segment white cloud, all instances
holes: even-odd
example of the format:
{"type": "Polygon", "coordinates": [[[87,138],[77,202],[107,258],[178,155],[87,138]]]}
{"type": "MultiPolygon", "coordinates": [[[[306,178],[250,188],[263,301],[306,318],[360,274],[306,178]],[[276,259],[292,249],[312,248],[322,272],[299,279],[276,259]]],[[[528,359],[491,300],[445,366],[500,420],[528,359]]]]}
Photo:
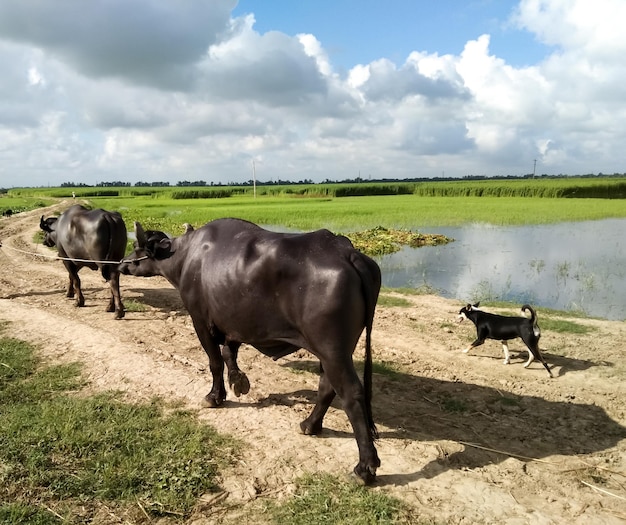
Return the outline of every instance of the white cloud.
{"type": "Polygon", "coordinates": [[[155,0],[135,0],[131,2],[124,0],[99,0],[87,3],[80,0],[57,0],[53,2],[43,2],[35,0],[8,0],[0,3],[0,33],[5,39],[38,47],[85,75],[95,78],[115,77],[144,85],[157,86],[168,89],[185,89],[193,79],[193,65],[206,51],[207,47],[217,42],[228,23],[230,11],[236,4],[235,0],[182,0],[172,3],[155,0]]]}
{"type": "Polygon", "coordinates": [[[620,0],[521,0],[512,21],[536,35],[538,39],[547,44],[558,47],[568,53],[580,53],[594,60],[608,60],[612,61],[626,52],[626,41],[624,37],[623,22],[626,18],[626,3],[620,0]]]}
{"type": "Polygon", "coordinates": [[[491,52],[489,34],[467,42],[460,56],[415,50],[402,64],[385,57],[367,64],[356,64],[345,74],[337,73],[321,41],[313,34],[258,33],[253,15],[231,19],[234,0],[186,0],[179,2],[109,0],[40,2],[33,0],[5,0],[0,6],[0,186],[13,183],[18,173],[26,185],[112,180],[137,181],[167,180],[248,181],[251,159],[259,159],[259,179],[341,179],[358,176],[390,177],[528,174],[537,158],[539,173],[625,172],[622,145],[626,138],[626,98],[623,87],[626,36],[618,22],[626,18],[626,4],[621,0],[522,0],[513,14],[512,23],[555,49],[538,64],[516,68],[491,52]]]}

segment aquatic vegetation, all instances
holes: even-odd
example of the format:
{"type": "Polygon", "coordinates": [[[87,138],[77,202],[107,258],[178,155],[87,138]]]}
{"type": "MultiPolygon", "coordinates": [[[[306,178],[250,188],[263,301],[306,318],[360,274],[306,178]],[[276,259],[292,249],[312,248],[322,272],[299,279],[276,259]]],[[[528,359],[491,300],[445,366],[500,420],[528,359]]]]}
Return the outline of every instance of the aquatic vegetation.
{"type": "Polygon", "coordinates": [[[454,240],[443,235],[437,234],[427,234],[401,229],[390,229],[380,226],[363,231],[343,234],[349,238],[358,250],[371,256],[376,256],[390,254],[399,251],[403,246],[407,246],[415,248],[425,246],[435,246],[448,243],[454,240]]]}

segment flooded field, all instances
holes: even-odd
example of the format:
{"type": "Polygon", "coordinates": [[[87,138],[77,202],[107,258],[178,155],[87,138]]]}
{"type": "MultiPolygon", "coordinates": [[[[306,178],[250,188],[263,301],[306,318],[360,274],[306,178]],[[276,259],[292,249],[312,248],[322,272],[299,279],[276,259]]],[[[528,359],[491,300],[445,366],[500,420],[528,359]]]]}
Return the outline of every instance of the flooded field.
{"type": "Polygon", "coordinates": [[[439,233],[454,238],[455,242],[438,247],[406,248],[395,254],[377,258],[383,273],[383,285],[391,287],[429,287],[445,297],[466,301],[483,300],[505,300],[558,309],[582,311],[589,315],[615,320],[626,319],[626,219],[609,219],[605,220],[530,226],[503,227],[481,224],[474,224],[458,228],[430,228],[427,233],[439,233]]]}

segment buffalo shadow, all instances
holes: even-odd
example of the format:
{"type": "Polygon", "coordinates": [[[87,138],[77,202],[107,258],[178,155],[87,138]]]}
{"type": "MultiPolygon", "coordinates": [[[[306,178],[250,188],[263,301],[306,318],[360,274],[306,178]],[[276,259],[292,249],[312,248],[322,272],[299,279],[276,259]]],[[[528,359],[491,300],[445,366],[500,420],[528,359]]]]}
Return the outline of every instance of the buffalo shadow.
{"type": "MultiPolygon", "coordinates": [[[[417,472],[408,474],[379,476],[379,483],[405,484],[418,479],[433,477],[449,469],[472,469],[503,461],[511,455],[521,459],[539,459],[555,455],[575,455],[595,453],[615,447],[626,435],[626,427],[614,421],[601,406],[576,402],[574,394],[555,401],[536,396],[468,383],[459,380],[449,381],[394,371],[389,373],[374,373],[373,386],[373,411],[375,422],[386,429],[380,432],[380,438],[430,442],[435,441],[447,441],[471,443],[488,448],[493,451],[467,446],[461,450],[450,454],[444,452],[417,472]]],[[[314,372],[318,369],[317,361],[300,361],[287,363],[282,366],[314,372]]],[[[306,395],[302,390],[286,396],[297,401],[306,395]]],[[[311,390],[309,400],[314,404],[316,393],[311,390]]],[[[333,405],[339,409],[342,403],[336,399],[333,405]]],[[[529,372],[529,381],[535,380],[532,376],[534,370],[529,372]]],[[[330,435],[341,436],[336,432],[332,431],[330,435]]]]}
{"type": "MultiPolygon", "coordinates": [[[[180,310],[182,314],[187,314],[178,290],[174,287],[170,288],[141,288],[123,287],[122,292],[123,298],[133,299],[145,305],[167,313],[174,310],[180,310]],[[140,297],[133,297],[128,293],[138,294],[140,297]]],[[[132,277],[135,279],[144,279],[142,278],[132,277]]]]}
{"type": "MultiPolygon", "coordinates": [[[[4,296],[1,298],[8,299],[15,299],[25,297],[34,297],[57,296],[67,300],[68,301],[72,301],[76,299],[66,297],[67,287],[59,288],[44,290],[32,290],[28,291],[11,293],[4,296]]],[[[97,296],[97,294],[103,291],[108,292],[109,289],[92,287],[84,288],[81,287],[86,302],[97,296]]]]}
{"type": "MultiPolygon", "coordinates": [[[[388,373],[374,373],[373,388],[373,411],[375,422],[386,429],[380,433],[381,438],[420,441],[442,441],[469,442],[516,456],[520,459],[528,458],[539,459],[555,455],[573,455],[596,453],[616,446],[626,435],[626,428],[610,418],[604,409],[596,405],[577,403],[574,395],[557,401],[456,380],[448,381],[393,371],[388,373]]],[[[418,479],[433,477],[449,469],[472,469],[503,461],[509,457],[505,454],[466,446],[460,451],[442,455],[416,472],[408,474],[379,476],[379,484],[405,484],[418,479]]],[[[317,390],[300,390],[289,393],[272,394],[251,404],[235,399],[227,399],[224,406],[231,409],[244,406],[315,404],[317,390]]],[[[128,290],[142,295],[140,302],[163,311],[179,310],[186,313],[178,292],[175,288],[132,288],[128,290]]],[[[550,365],[558,367],[557,374],[588,369],[594,366],[610,366],[610,363],[598,363],[553,355],[542,351],[550,365]]],[[[319,369],[319,361],[312,359],[299,359],[292,361],[277,362],[285,367],[317,373],[319,369]]],[[[325,429],[319,438],[326,436],[353,438],[353,433],[325,429]]],[[[543,380],[544,368],[528,371],[528,381],[543,380]],[[542,378],[534,377],[534,373],[542,374],[542,378]]],[[[341,410],[341,401],[337,398],[332,405],[341,410]]],[[[519,356],[525,361],[525,351],[520,351],[519,356]]],[[[517,352],[511,349],[512,358],[517,352]]],[[[273,365],[268,357],[268,367],[273,365]]]]}

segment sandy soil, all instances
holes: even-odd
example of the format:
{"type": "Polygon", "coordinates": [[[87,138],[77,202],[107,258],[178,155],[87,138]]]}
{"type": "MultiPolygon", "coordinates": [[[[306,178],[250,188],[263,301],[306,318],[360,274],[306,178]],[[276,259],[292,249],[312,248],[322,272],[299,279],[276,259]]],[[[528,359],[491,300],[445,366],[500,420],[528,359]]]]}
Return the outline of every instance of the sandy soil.
{"type": "MultiPolygon", "coordinates": [[[[512,364],[503,366],[500,344],[491,341],[468,355],[460,352],[475,336],[472,324],[455,322],[461,303],[434,296],[410,296],[411,307],[378,307],[374,330],[374,359],[398,370],[395,374],[375,373],[373,411],[381,436],[377,445],[382,464],[375,489],[396,496],[414,507],[416,516],[453,524],[626,524],[626,323],[597,320],[575,320],[592,328],[588,335],[561,334],[543,329],[541,347],[556,377],[552,380],[538,362],[524,370],[526,355],[519,340],[511,342],[512,364]]],[[[42,214],[50,215],[54,207],[0,219],[0,321],[9,322],[4,334],[36,344],[50,361],[82,361],[92,389],[122,389],[133,399],[148,399],[155,395],[182,400],[197,409],[210,386],[207,361],[176,291],[162,278],[145,279],[122,276],[122,297],[145,305],[145,312],[129,312],[122,321],[105,312],[108,290],[100,275],[85,268],[80,272],[87,305],[79,309],[64,295],[68,276],[61,262],[21,252],[52,253],[32,240],[42,214]]],[[[315,359],[304,350],[275,363],[248,346],[241,349],[240,366],[246,371],[252,386],[248,394],[236,399],[231,393],[224,408],[199,410],[200,418],[223,432],[235,435],[248,445],[235,469],[224,473],[222,494],[201,504],[193,523],[233,522],[246,523],[263,498],[278,498],[291,494],[294,480],[305,472],[326,471],[340,476],[349,473],[357,461],[356,443],[341,404],[330,408],[322,437],[299,435],[298,426],[312,408],[317,384],[315,359]]],[[[361,344],[354,353],[357,360],[364,358],[361,344]]]]}

